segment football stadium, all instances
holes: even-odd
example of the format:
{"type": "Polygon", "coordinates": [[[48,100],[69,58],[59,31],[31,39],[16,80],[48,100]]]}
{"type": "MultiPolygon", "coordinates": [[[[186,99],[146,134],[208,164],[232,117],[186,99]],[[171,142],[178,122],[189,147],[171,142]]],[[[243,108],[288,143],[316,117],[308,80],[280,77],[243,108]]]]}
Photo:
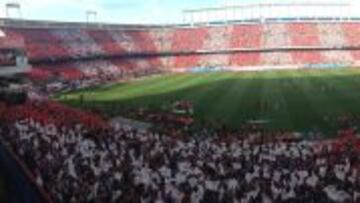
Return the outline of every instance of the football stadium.
{"type": "Polygon", "coordinates": [[[0,3],[2,15],[0,19],[0,202],[80,202],[93,202],[206,203],[210,202],[269,203],[355,203],[360,202],[360,17],[360,4],[355,1],[282,1],[205,1],[201,3],[186,3],[175,0],[128,1],[121,3],[108,0],[102,2],[82,0],[78,2],[54,0],[37,7],[25,1],[0,3]],[[86,3],[98,5],[87,9],[86,3]],[[79,20],[79,9],[85,20],[79,20]]]}

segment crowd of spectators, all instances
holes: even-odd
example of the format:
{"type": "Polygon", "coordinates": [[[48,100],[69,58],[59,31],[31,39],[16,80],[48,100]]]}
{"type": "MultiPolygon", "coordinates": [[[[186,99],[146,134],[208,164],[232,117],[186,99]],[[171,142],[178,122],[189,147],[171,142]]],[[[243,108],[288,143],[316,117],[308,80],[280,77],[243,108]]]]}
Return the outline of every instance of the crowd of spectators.
{"type": "MultiPolygon", "coordinates": [[[[59,104],[46,102],[31,102],[19,107],[8,107],[0,104],[1,122],[0,133],[33,174],[38,187],[45,189],[54,202],[270,202],[360,202],[359,153],[354,140],[348,145],[348,140],[339,145],[330,140],[306,140],[296,137],[291,133],[266,134],[253,132],[252,134],[243,133],[229,135],[225,132],[209,130],[205,128],[195,134],[183,136],[161,133],[151,130],[138,130],[119,124],[110,127],[105,124],[102,119],[92,115],[63,107],[59,104]]],[[[347,131],[350,137],[355,132],[347,131]]]]}
{"type": "Polygon", "coordinates": [[[38,65],[32,68],[28,75],[34,86],[39,87],[40,92],[47,94],[62,91],[66,91],[106,84],[123,81],[128,81],[132,79],[147,76],[163,73],[165,71],[159,68],[150,66],[150,64],[145,64],[141,67],[135,67],[134,60],[113,60],[109,61],[105,60],[93,60],[91,61],[82,61],[62,63],[38,65]]]}
{"type": "MultiPolygon", "coordinates": [[[[329,140],[300,138],[291,132],[247,131],[229,132],[225,129],[215,130],[210,127],[201,126],[197,131],[188,131],[186,125],[179,125],[175,122],[164,130],[160,127],[142,130],[119,124],[111,126],[99,116],[65,107],[59,103],[44,101],[30,101],[20,106],[8,106],[0,102],[0,134],[28,169],[34,177],[37,187],[44,189],[54,202],[232,202],[360,202],[359,149],[360,143],[355,136],[356,130],[351,128],[340,133],[347,135],[340,139],[329,140]]],[[[9,31],[27,36],[27,48],[31,59],[62,57],[69,55],[76,58],[101,55],[113,49],[128,51],[145,50],[151,51],[161,46],[162,42],[151,44],[140,40],[152,38],[145,32],[133,32],[86,33],[86,30],[30,30],[13,29],[9,31]],[[106,46],[101,45],[101,36],[112,36],[113,41],[106,40],[106,46]]],[[[60,76],[61,80],[52,80],[41,90],[46,96],[54,92],[71,90],[116,81],[120,78],[129,78],[151,74],[160,70],[148,67],[159,62],[143,59],[119,60],[90,60],[86,62],[71,62],[65,66],[34,67],[33,75],[43,77],[60,76]]],[[[253,40],[246,30],[253,29],[257,37],[261,37],[261,29],[250,27],[245,29],[246,39],[233,39],[226,35],[231,29],[211,35],[206,28],[192,29],[180,29],[173,33],[173,44],[163,45],[175,51],[195,51],[204,47],[204,39],[211,50],[220,44],[211,42],[213,37],[218,42],[219,38],[228,37],[229,46],[242,45],[247,48],[256,48],[261,45],[261,40],[253,40]]],[[[279,42],[279,36],[287,37],[284,29],[268,36],[265,42],[268,46],[284,46],[294,41],[287,38],[279,42]]],[[[191,66],[201,62],[200,57],[192,55],[175,57],[173,66],[191,66]]],[[[266,56],[274,59],[271,63],[280,64],[285,63],[282,54],[268,54],[262,55],[238,54],[239,63],[245,58],[255,58],[262,62],[259,57],[266,56]]],[[[166,115],[157,115],[159,121],[175,119],[166,115]]],[[[242,29],[234,29],[236,34],[243,33],[242,29]]],[[[332,34],[328,34],[327,40],[330,44],[332,34]]],[[[334,44],[341,43],[338,37],[334,44]]],[[[228,60],[237,60],[233,56],[228,60]]]]}
{"type": "MultiPolygon", "coordinates": [[[[34,61],[50,60],[48,61],[75,60],[102,57],[115,58],[119,55],[153,53],[151,54],[179,52],[213,51],[244,48],[243,49],[277,48],[298,47],[333,47],[354,46],[356,39],[356,35],[350,34],[347,29],[350,28],[356,32],[359,26],[355,24],[316,24],[295,23],[291,24],[240,25],[222,27],[198,28],[157,29],[146,31],[73,29],[37,28],[3,28],[7,36],[23,38],[25,42],[25,49],[31,65],[34,61]]],[[[335,64],[352,64],[358,55],[352,51],[323,51],[311,52],[298,50],[298,52],[287,52],[265,53],[253,52],[249,53],[219,54],[205,55],[193,54],[181,56],[145,58],[141,60],[134,60],[134,67],[141,67],[145,60],[147,68],[185,68],[215,66],[225,66],[278,65],[289,65],[324,64],[328,63],[335,64]]],[[[97,61],[93,67],[86,64],[89,70],[74,71],[79,64],[74,64],[69,69],[65,68],[57,69],[56,65],[45,69],[40,69],[35,65],[33,75],[46,79],[51,75],[59,75],[68,79],[76,79],[82,74],[98,72],[97,61]]]]}

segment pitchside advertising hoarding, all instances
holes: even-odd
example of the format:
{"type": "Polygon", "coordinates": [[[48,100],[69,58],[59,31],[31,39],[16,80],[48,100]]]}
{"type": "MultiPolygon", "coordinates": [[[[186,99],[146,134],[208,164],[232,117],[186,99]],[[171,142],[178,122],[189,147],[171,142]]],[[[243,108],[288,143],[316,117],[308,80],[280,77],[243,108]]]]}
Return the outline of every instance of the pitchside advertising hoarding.
{"type": "Polygon", "coordinates": [[[200,73],[206,73],[217,72],[232,71],[236,72],[249,71],[256,71],[277,70],[286,70],[307,69],[338,69],[354,67],[355,65],[351,63],[343,63],[341,64],[312,64],[294,65],[288,64],[290,65],[276,65],[270,66],[272,65],[252,66],[233,66],[205,67],[196,67],[188,69],[185,69],[181,72],[200,73]]]}

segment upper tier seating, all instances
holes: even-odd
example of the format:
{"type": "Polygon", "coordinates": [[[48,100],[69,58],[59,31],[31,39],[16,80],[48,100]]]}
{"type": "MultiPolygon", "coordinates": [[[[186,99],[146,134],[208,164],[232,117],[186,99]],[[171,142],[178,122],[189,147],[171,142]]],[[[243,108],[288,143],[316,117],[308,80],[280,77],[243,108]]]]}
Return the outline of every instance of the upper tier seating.
{"type": "MultiPolygon", "coordinates": [[[[340,47],[347,46],[346,36],[342,28],[341,24],[334,23],[332,24],[318,24],[320,42],[321,42],[322,46],[329,47],[340,47]]],[[[333,64],[350,62],[353,60],[351,55],[350,52],[346,51],[341,52],[337,51],[331,51],[327,52],[323,52],[323,56],[326,57],[325,60],[328,63],[333,64]]]]}
{"type": "Polygon", "coordinates": [[[94,41],[85,30],[77,29],[57,29],[50,32],[54,35],[61,40],[64,47],[66,47],[69,52],[70,56],[74,58],[85,57],[100,55],[105,55],[106,52],[94,41]]]}
{"type": "Polygon", "coordinates": [[[25,42],[25,47],[28,55],[31,60],[41,59],[46,58],[60,58],[69,56],[69,53],[63,45],[63,41],[58,38],[50,33],[50,30],[46,29],[26,28],[5,28],[5,32],[10,36],[14,35],[23,38],[25,42]]]}
{"type": "Polygon", "coordinates": [[[317,26],[319,34],[319,38],[321,43],[321,45],[329,47],[337,47],[346,45],[346,43],[343,31],[341,25],[339,24],[333,23],[335,24],[318,24],[317,26]]]}
{"type": "MultiPolygon", "coordinates": [[[[287,25],[288,29],[291,39],[291,45],[295,47],[312,47],[317,46],[320,44],[319,33],[316,24],[295,23],[287,25]]],[[[309,64],[316,63],[314,64],[324,63],[324,59],[320,52],[295,51],[293,52],[292,53],[293,63],[296,64],[309,64]]]]}
{"type": "MultiPolygon", "coordinates": [[[[163,29],[159,30],[153,30],[149,32],[150,34],[150,38],[152,38],[154,42],[154,45],[159,52],[168,53],[172,51],[172,41],[174,33],[171,29],[163,29]]],[[[165,68],[170,68],[172,65],[172,61],[171,57],[160,57],[159,59],[162,67],[165,68]]]]}
{"type": "Polygon", "coordinates": [[[115,41],[118,45],[119,46],[124,49],[125,53],[129,53],[129,54],[138,52],[139,50],[137,49],[136,42],[135,43],[133,39],[127,32],[121,31],[109,31],[111,36],[115,41]]]}
{"type": "Polygon", "coordinates": [[[136,45],[139,51],[139,52],[150,53],[157,53],[158,51],[151,36],[149,32],[145,31],[131,31],[133,32],[128,32],[128,35],[131,36],[131,37],[133,41],[136,45]]]}
{"type": "MultiPolygon", "coordinates": [[[[261,40],[262,32],[262,28],[261,26],[253,25],[246,25],[244,26],[234,26],[231,36],[232,36],[230,46],[230,48],[242,48],[246,49],[253,48],[253,49],[260,48],[262,43],[261,40]]],[[[241,53],[233,54],[231,55],[230,60],[231,65],[236,66],[246,66],[259,65],[261,58],[259,53],[258,52],[255,52],[251,53],[241,53]]]]}
{"type": "MultiPolygon", "coordinates": [[[[175,32],[174,37],[172,41],[172,51],[175,52],[186,52],[197,51],[202,49],[204,45],[204,42],[208,35],[208,30],[205,28],[198,28],[194,29],[178,29],[173,32],[175,32]]],[[[192,54],[194,55],[186,56],[182,56],[174,57],[174,61],[173,65],[175,68],[178,67],[193,67],[198,66],[199,59],[198,55],[192,54]]]]}
{"type": "Polygon", "coordinates": [[[289,45],[296,46],[316,46],[320,44],[319,33],[318,29],[316,24],[296,23],[292,23],[287,25],[287,30],[289,35],[291,39],[291,44],[289,45]]]}
{"type": "Polygon", "coordinates": [[[125,52],[123,48],[117,43],[115,39],[113,39],[111,33],[107,31],[101,30],[88,30],[87,32],[92,39],[109,55],[115,55],[120,54],[125,52]]]}
{"type": "MultiPolygon", "coordinates": [[[[203,49],[206,50],[211,50],[215,51],[220,50],[224,50],[228,49],[231,42],[231,37],[232,36],[227,33],[231,33],[232,27],[233,26],[228,26],[230,27],[221,27],[209,28],[208,33],[208,35],[204,42],[203,49]]],[[[201,57],[199,64],[201,66],[209,67],[212,66],[221,66],[227,64],[229,60],[229,55],[227,54],[219,54],[215,55],[206,55],[201,57]]]]}
{"type": "MultiPolygon", "coordinates": [[[[343,29],[345,39],[347,44],[353,46],[360,46],[360,25],[357,23],[346,23],[342,24],[342,31],[343,29]]],[[[354,50],[356,51],[351,51],[351,53],[354,59],[356,60],[360,60],[360,51],[358,51],[354,50]]]]}
{"type": "Polygon", "coordinates": [[[253,48],[253,49],[257,48],[261,48],[262,42],[261,43],[262,35],[263,31],[261,26],[257,25],[246,25],[240,26],[242,25],[237,25],[232,29],[231,36],[231,42],[230,47],[233,48],[253,48]]]}
{"type": "MultiPolygon", "coordinates": [[[[289,37],[288,33],[289,33],[285,24],[268,24],[263,26],[262,45],[265,48],[273,49],[274,48],[283,48],[287,47],[291,44],[291,40],[289,37]]],[[[292,55],[288,52],[266,52],[261,54],[262,63],[264,64],[271,65],[288,65],[293,63],[292,60],[292,55]]]]}

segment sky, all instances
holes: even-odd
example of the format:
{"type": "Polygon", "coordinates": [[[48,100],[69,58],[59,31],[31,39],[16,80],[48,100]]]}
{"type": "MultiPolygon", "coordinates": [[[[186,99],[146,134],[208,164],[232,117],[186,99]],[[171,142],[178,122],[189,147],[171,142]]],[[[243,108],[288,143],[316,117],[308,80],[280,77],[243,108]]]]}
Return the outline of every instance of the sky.
{"type": "MultiPolygon", "coordinates": [[[[92,10],[97,11],[97,22],[120,23],[179,23],[183,22],[182,10],[187,9],[210,7],[216,7],[226,5],[238,5],[260,3],[281,3],[326,2],[339,3],[346,2],[351,3],[352,6],[346,10],[339,11],[339,9],[335,10],[319,8],[313,8],[312,13],[331,15],[347,15],[360,13],[360,0],[0,0],[0,17],[5,17],[5,4],[9,2],[15,2],[20,3],[21,9],[22,17],[28,19],[66,21],[73,21],[82,22],[86,21],[86,10],[92,10]]],[[[297,13],[308,14],[309,9],[303,9],[303,11],[296,9],[283,8],[279,10],[263,11],[270,15],[276,15],[280,13],[284,15],[296,15],[297,13]],[[298,11],[295,14],[294,10],[298,11]]],[[[239,18],[250,15],[245,12],[240,12],[234,11],[232,17],[239,18]]],[[[196,21],[204,20],[204,14],[196,14],[193,19],[196,21]]],[[[210,14],[210,17],[217,18],[224,18],[222,13],[210,14]]],[[[14,10],[10,13],[14,16],[19,16],[14,10]]],[[[187,16],[185,20],[189,21],[191,17],[187,16]]]]}

